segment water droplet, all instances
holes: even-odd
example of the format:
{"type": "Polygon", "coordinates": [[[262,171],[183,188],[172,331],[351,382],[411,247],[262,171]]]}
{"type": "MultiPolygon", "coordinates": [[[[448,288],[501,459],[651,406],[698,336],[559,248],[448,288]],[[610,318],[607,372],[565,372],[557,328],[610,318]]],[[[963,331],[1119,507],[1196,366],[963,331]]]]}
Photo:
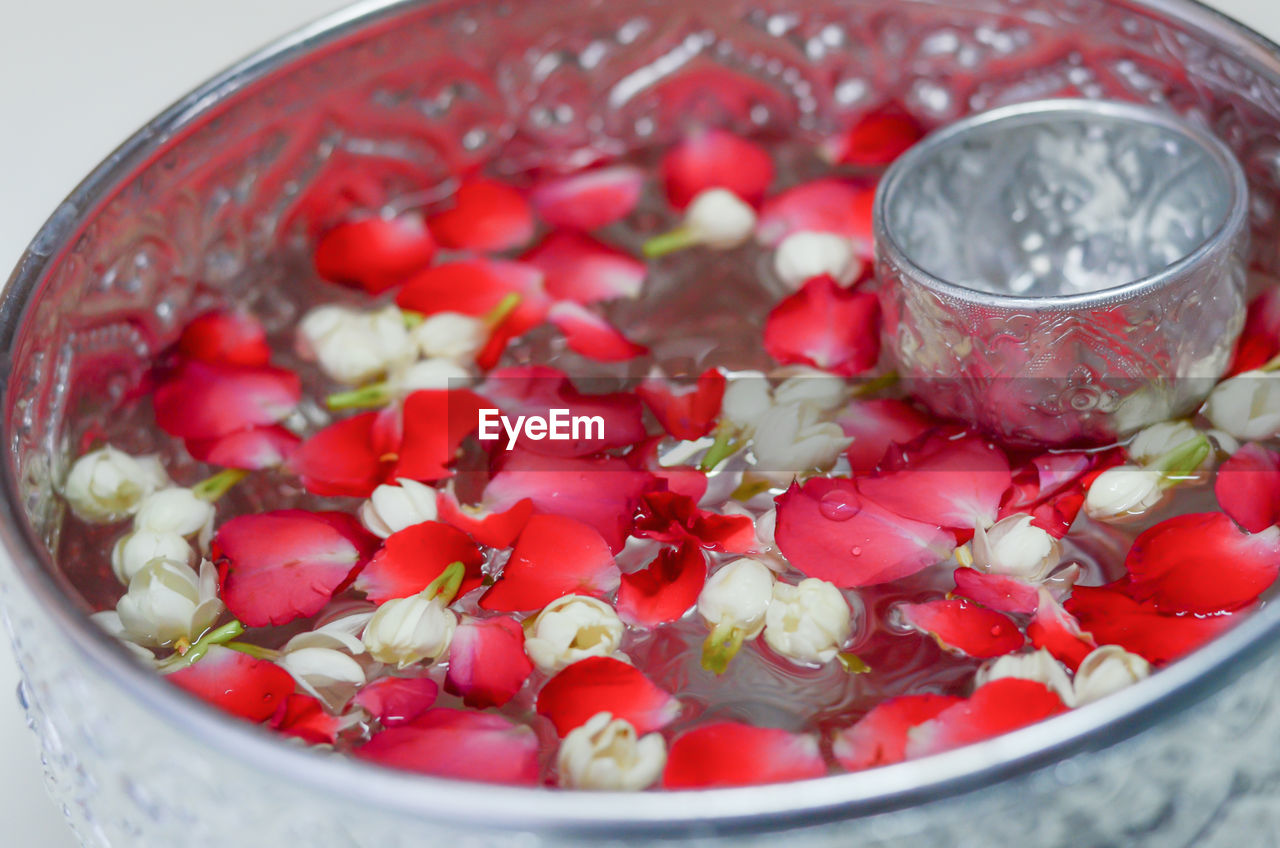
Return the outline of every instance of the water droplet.
{"type": "Polygon", "coordinates": [[[992,625],[990,632],[993,637],[998,637],[1002,634],[1003,630],[1003,626],[998,624],[993,626],[992,625]]]}
{"type": "Polygon", "coordinates": [[[854,556],[860,556],[862,553],[862,548],[859,546],[854,546],[851,550],[851,554],[854,556]]]}
{"type": "Polygon", "coordinates": [[[841,489],[833,489],[822,496],[819,503],[819,511],[825,518],[835,521],[842,521],[850,519],[861,510],[855,493],[841,489]]]}

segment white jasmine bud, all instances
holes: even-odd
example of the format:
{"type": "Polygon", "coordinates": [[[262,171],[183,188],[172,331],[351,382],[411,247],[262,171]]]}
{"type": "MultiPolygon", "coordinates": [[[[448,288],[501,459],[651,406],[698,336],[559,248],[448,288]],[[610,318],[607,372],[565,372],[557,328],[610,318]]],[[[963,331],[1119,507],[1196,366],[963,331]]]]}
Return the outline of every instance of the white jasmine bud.
{"type": "Polygon", "coordinates": [[[756,215],[754,209],[731,192],[722,188],[711,188],[703,191],[693,198],[685,212],[684,228],[692,234],[696,242],[717,250],[725,250],[737,247],[750,239],[755,229],[756,215]]]}
{"type": "Polygon", "coordinates": [[[784,380],[773,392],[773,400],[778,405],[801,404],[808,405],[821,412],[832,412],[843,408],[848,404],[850,387],[845,379],[817,369],[803,369],[784,380]]]}
{"type": "Polygon", "coordinates": [[[542,671],[549,674],[558,671],[579,660],[594,656],[611,656],[616,654],[626,629],[612,606],[596,598],[578,595],[567,595],[548,604],[526,627],[525,650],[531,661],[542,671]]]}
{"type": "Polygon", "coordinates": [[[215,508],[213,504],[200,498],[189,488],[172,487],[156,491],[142,500],[133,523],[136,530],[148,530],[160,533],[169,533],[184,537],[196,536],[202,548],[211,535],[215,516],[215,508]]]}
{"type": "Polygon", "coordinates": [[[798,474],[809,471],[818,471],[830,469],[852,441],[835,422],[821,420],[819,411],[807,404],[787,404],[775,406],[758,419],[752,442],[756,471],[771,481],[785,483],[798,474]]]}
{"type": "Polygon", "coordinates": [[[557,755],[558,778],[561,786],[569,788],[616,791],[638,791],[653,785],[661,775],[666,761],[666,747],[662,736],[655,732],[638,739],[633,725],[622,719],[614,719],[609,712],[600,712],[565,736],[557,755]]]}
{"type": "Polygon", "coordinates": [[[417,347],[404,326],[403,314],[393,305],[369,313],[326,304],[311,310],[298,324],[298,347],[302,355],[316,361],[327,375],[339,382],[355,385],[380,377],[395,367],[406,365],[414,359],[417,347]]]}
{"type": "Polygon", "coordinates": [[[1163,497],[1163,474],[1158,471],[1127,465],[1107,469],[1092,482],[1086,497],[1084,508],[1089,517],[1098,520],[1109,520],[1142,514],[1159,503],[1163,497]]]}
{"type": "Polygon", "coordinates": [[[138,529],[122,537],[114,544],[111,555],[112,570],[122,583],[127,585],[135,574],[153,559],[166,559],[191,564],[196,553],[181,535],[147,529],[138,529]]]}
{"type": "Polygon", "coordinates": [[[374,614],[373,609],[341,615],[309,631],[297,634],[289,639],[284,648],[286,653],[307,648],[325,648],[343,651],[355,655],[364,653],[365,647],[360,635],[374,614]]]}
{"type": "Polygon", "coordinates": [[[835,657],[852,632],[852,612],[839,588],[829,582],[814,578],[807,578],[794,585],[776,581],[772,588],[772,599],[766,610],[763,638],[770,648],[780,655],[801,663],[826,663],[835,657]]]}
{"type": "Polygon", "coordinates": [[[698,598],[697,611],[712,630],[703,646],[702,667],[719,674],[723,672],[744,641],[756,638],[765,627],[767,610],[773,597],[774,576],[768,567],[758,560],[750,558],[739,558],[723,565],[709,577],[698,598]]]}
{"type": "Polygon", "coordinates": [[[471,363],[477,354],[487,343],[490,331],[485,322],[478,318],[454,312],[440,312],[428,316],[418,325],[411,330],[410,334],[421,355],[427,358],[442,358],[465,363],[471,363]]]}
{"type": "Polygon", "coordinates": [[[728,381],[722,400],[721,413],[723,419],[727,421],[741,433],[748,436],[754,431],[757,420],[772,408],[773,404],[772,394],[767,379],[760,372],[749,372],[744,374],[736,375],[728,381]]]}
{"type": "Polygon", "coordinates": [[[1073,706],[1075,702],[1072,683],[1062,665],[1046,650],[1040,649],[1032,652],[1005,655],[987,662],[975,674],[974,683],[975,689],[996,679],[1011,678],[1031,680],[1042,684],[1059,696],[1065,705],[1073,706]]]}
{"type": "Polygon", "coordinates": [[[1266,439],[1280,433],[1280,373],[1256,371],[1244,372],[1221,383],[1212,391],[1202,411],[1215,427],[1242,441],[1253,441],[1266,439]]]}
{"type": "Polygon", "coordinates": [[[141,661],[150,666],[156,666],[156,657],[152,650],[142,646],[133,641],[131,635],[124,627],[117,610],[107,610],[91,614],[90,619],[108,634],[116,639],[132,654],[141,661]]]}
{"type": "Polygon", "coordinates": [[[124,632],[130,640],[148,647],[168,646],[183,640],[193,642],[210,627],[222,612],[223,606],[217,595],[217,575],[213,565],[207,561],[202,562],[199,574],[183,561],[156,559],[148,563],[133,576],[126,593],[117,604],[117,612],[124,632]]]}
{"type": "Polygon", "coordinates": [[[436,490],[431,487],[408,478],[400,478],[395,485],[386,484],[376,487],[368,500],[362,506],[359,513],[361,521],[368,530],[381,538],[385,538],[410,526],[437,519],[438,515],[436,490]]]}
{"type": "Polygon", "coordinates": [[[342,650],[331,647],[314,646],[285,649],[278,664],[291,674],[302,689],[308,694],[332,705],[345,703],[366,680],[364,669],[356,660],[342,650]]]}
{"type": "Polygon", "coordinates": [[[402,397],[419,390],[446,390],[452,388],[460,388],[470,383],[471,373],[456,362],[448,359],[437,358],[421,360],[395,370],[389,382],[393,391],[402,397]]]}
{"type": "Polygon", "coordinates": [[[106,523],[118,520],[135,512],[143,498],[168,483],[168,477],[156,456],[135,457],[109,446],[82,455],[73,465],[63,488],[64,496],[76,515],[83,520],[96,523],[106,523]]]}
{"type": "Polygon", "coordinates": [[[1157,423],[1144,429],[1134,436],[1126,448],[1129,458],[1138,465],[1145,465],[1155,462],[1181,445],[1200,436],[1199,431],[1188,422],[1183,420],[1173,420],[1157,423]]]}
{"type": "Polygon", "coordinates": [[[1013,577],[1031,582],[1040,582],[1046,579],[1061,560],[1061,543],[1050,534],[1032,523],[1032,516],[1020,513],[1004,518],[988,529],[976,526],[973,541],[973,557],[975,566],[991,573],[1013,577]]]}
{"type": "Polygon", "coordinates": [[[831,233],[800,231],[788,235],[778,246],[774,255],[774,270],[780,280],[793,290],[799,289],[807,280],[824,275],[831,277],[842,286],[847,286],[862,274],[862,262],[856,254],[852,242],[840,236],[831,233]]]}
{"type": "Polygon", "coordinates": [[[362,639],[371,656],[378,661],[402,668],[424,660],[435,662],[448,651],[457,623],[457,615],[446,606],[445,598],[437,597],[428,600],[422,593],[410,597],[389,600],[379,606],[365,628],[362,639]]]}
{"type": "Polygon", "coordinates": [[[1086,704],[1118,691],[1149,676],[1152,669],[1147,660],[1116,645],[1106,645],[1097,648],[1085,657],[1076,671],[1074,682],[1075,706],[1086,704]]]}

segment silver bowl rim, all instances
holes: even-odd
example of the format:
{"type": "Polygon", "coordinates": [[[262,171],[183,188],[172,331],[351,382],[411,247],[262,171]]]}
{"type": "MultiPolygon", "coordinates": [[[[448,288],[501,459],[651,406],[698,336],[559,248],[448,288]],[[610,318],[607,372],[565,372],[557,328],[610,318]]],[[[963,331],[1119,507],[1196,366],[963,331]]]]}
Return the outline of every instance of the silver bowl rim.
{"type": "Polygon", "coordinates": [[[1237,158],[1221,140],[1199,126],[1161,109],[1126,101],[1054,98],[1021,102],[977,113],[938,129],[894,161],[878,185],[873,207],[873,223],[877,250],[913,282],[957,302],[984,308],[1013,311],[1082,310],[1104,308],[1143,297],[1150,297],[1208,263],[1224,249],[1230,249],[1247,224],[1248,188],[1245,173],[1237,158]],[[1093,291],[1051,296],[1008,294],[978,290],[942,278],[920,266],[903,246],[889,223],[889,205],[899,200],[903,177],[926,159],[973,135],[999,125],[1018,126],[1062,115],[1093,117],[1161,127],[1197,146],[1219,169],[1223,189],[1229,196],[1223,219],[1198,246],[1164,268],[1134,280],[1093,291]]]}
{"type": "MultiPolygon", "coordinates": [[[[1280,605],[1268,605],[1205,647],[1128,690],[1001,737],[929,757],[870,770],[794,782],[736,788],[637,793],[583,793],[458,781],[400,772],[284,744],[267,731],[230,717],[172,686],[142,666],[87,618],[83,604],[64,591],[41,539],[25,519],[12,453],[0,467],[0,487],[7,508],[0,513],[0,551],[28,593],[83,660],[82,670],[134,698],[139,707],[210,750],[299,790],[420,820],[490,830],[537,831],[545,835],[608,838],[702,836],[809,826],[882,813],[959,795],[1030,772],[1076,754],[1101,749],[1128,738],[1208,696],[1261,659],[1280,637],[1280,605]]],[[[195,119],[209,114],[239,91],[313,50],[415,6],[428,7],[442,0],[366,0],[293,32],[228,68],[169,107],[110,154],[70,194],[38,231],[9,279],[0,302],[0,374],[7,405],[13,401],[12,368],[24,318],[46,272],[133,172],[195,119]]],[[[1237,58],[1268,69],[1280,79],[1280,46],[1196,0],[1113,0],[1120,6],[1174,17],[1234,46],[1237,58]]],[[[5,419],[3,439],[14,444],[5,419]]]]}

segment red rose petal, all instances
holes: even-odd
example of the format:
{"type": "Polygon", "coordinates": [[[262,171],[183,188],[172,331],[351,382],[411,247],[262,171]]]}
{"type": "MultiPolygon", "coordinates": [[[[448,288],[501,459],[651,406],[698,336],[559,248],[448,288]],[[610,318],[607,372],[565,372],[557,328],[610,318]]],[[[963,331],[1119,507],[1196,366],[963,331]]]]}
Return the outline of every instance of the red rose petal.
{"type": "Polygon", "coordinates": [[[1155,665],[1161,665],[1174,660],[1204,645],[1235,624],[1230,614],[1207,617],[1162,614],[1149,603],[1139,603],[1114,586],[1094,587],[1076,586],[1065,605],[1067,610],[1077,618],[1081,628],[1092,635],[1098,645],[1114,644],[1143,657],[1155,665]]]}
{"type": "Polygon", "coordinates": [[[382,730],[353,752],[357,757],[383,765],[448,778],[510,784],[535,784],[539,779],[538,740],[533,730],[495,714],[433,707],[412,721],[382,730]]]}
{"type": "Polygon", "coordinates": [[[487,511],[460,504],[451,488],[446,487],[438,492],[437,501],[438,517],[440,521],[451,525],[468,534],[480,544],[498,549],[509,548],[523,529],[533,511],[533,502],[527,498],[521,499],[509,508],[501,511],[487,511]]]}
{"type": "Polygon", "coordinates": [[[342,721],[339,717],[329,714],[319,700],[309,695],[301,693],[294,693],[287,696],[270,719],[268,726],[282,735],[299,738],[311,745],[333,744],[342,725],[342,721]]]}
{"type": "Polygon", "coordinates": [[[390,727],[412,721],[432,706],[438,696],[438,685],[430,678],[402,678],[388,676],[364,685],[353,698],[353,704],[363,709],[385,726],[390,727]]]}
{"type": "Polygon", "coordinates": [[[638,734],[644,734],[663,728],[680,714],[680,704],[674,696],[655,685],[632,665],[610,657],[589,657],[572,664],[558,673],[544,685],[537,698],[537,712],[551,720],[560,736],[564,736],[599,712],[605,711],[632,724],[638,734]]]}
{"type": "Polygon", "coordinates": [[[946,709],[964,701],[961,697],[933,694],[910,694],[890,698],[878,704],[852,726],[836,733],[832,750],[840,765],[851,771],[900,762],[905,759],[909,730],[935,717],[946,709]]]}
{"type": "Polygon", "coordinates": [[[580,594],[600,597],[617,588],[621,576],[608,545],[593,527],[570,518],[556,515],[535,515],[529,519],[498,579],[480,600],[480,607],[490,610],[510,612],[540,609],[559,597],[570,594],[580,594]]]}
{"type": "Polygon", "coordinates": [[[481,252],[501,251],[521,246],[532,238],[534,231],[532,208],[520,192],[495,180],[479,178],[463,182],[455,194],[453,208],[430,217],[429,224],[432,234],[442,247],[481,252]]]}
{"type": "Polygon", "coordinates": [[[961,600],[939,600],[920,603],[903,603],[899,608],[906,623],[936,639],[943,648],[960,651],[973,658],[988,658],[1000,656],[1017,650],[1023,646],[1025,639],[1017,624],[1003,614],[977,606],[961,600]]]}
{"type": "Polygon", "coordinates": [[[1029,725],[1066,710],[1059,697],[1040,682],[1016,678],[1001,678],[979,687],[968,700],[950,707],[940,713],[936,717],[909,731],[906,752],[908,759],[947,750],[976,742],[1029,725]]]}
{"type": "Polygon", "coordinates": [[[897,104],[891,104],[864,115],[846,131],[831,139],[824,146],[824,153],[833,163],[868,167],[877,167],[887,165],[912,146],[924,136],[925,130],[921,123],[897,104]]]}
{"type": "Polygon", "coordinates": [[[974,436],[955,438],[928,436],[904,448],[900,460],[880,476],[859,478],[857,485],[858,491],[881,506],[904,517],[923,522],[935,522],[944,527],[970,532],[978,524],[988,528],[996,519],[1001,499],[1012,479],[1007,459],[998,448],[974,436]]]}
{"type": "Polygon", "coordinates": [[[479,586],[483,577],[481,572],[484,556],[471,538],[453,526],[435,521],[426,521],[405,528],[386,538],[355,581],[354,587],[376,603],[380,604],[390,599],[408,597],[422,591],[453,562],[462,562],[465,568],[465,576],[458,593],[459,597],[479,586]]]}
{"type": "Polygon", "coordinates": [[[570,232],[554,232],[523,256],[522,261],[543,272],[546,291],[556,300],[568,300],[581,304],[589,304],[621,298],[636,298],[641,291],[647,272],[647,266],[630,255],[582,234],[570,232]]]}
{"type": "Polygon", "coordinates": [[[304,441],[288,462],[289,469],[298,475],[307,491],[315,495],[366,497],[387,478],[392,465],[385,451],[386,446],[376,444],[375,432],[379,413],[368,412],[341,419],[322,429],[304,441]]]}
{"type": "Polygon", "coordinates": [[[1245,445],[1219,467],[1214,484],[1214,492],[1223,511],[1250,533],[1259,533],[1280,522],[1280,455],[1256,443],[1245,445]]]}
{"type": "Polygon", "coordinates": [[[700,375],[692,385],[675,386],[672,381],[658,378],[647,378],[635,390],[656,417],[666,433],[679,440],[695,440],[708,434],[715,426],[726,387],[726,377],[717,368],[709,368],[700,375]]]}
{"type": "Polygon", "coordinates": [[[868,586],[899,579],[948,558],[955,545],[955,536],[937,526],[913,521],[890,512],[858,494],[851,480],[815,478],[802,485],[795,484],[777,499],[777,522],[775,536],[780,550],[792,565],[806,575],[830,581],[842,588],[868,586]]]}
{"type": "Polygon", "coordinates": [[[1044,649],[1074,672],[1087,655],[1099,645],[1091,634],[1082,630],[1079,621],[1059,604],[1048,590],[1041,588],[1033,618],[1027,627],[1027,635],[1034,647],[1044,649]]]}
{"type": "Polygon", "coordinates": [[[750,204],[757,205],[773,180],[774,170],[772,159],[764,149],[755,143],[718,129],[703,129],[694,132],[672,147],[662,159],[660,169],[668,200],[675,209],[682,210],[700,193],[711,188],[724,188],[750,204]]]}
{"type": "Polygon", "coordinates": [[[510,294],[519,295],[520,302],[503,323],[504,332],[511,337],[518,336],[541,323],[551,302],[544,289],[542,272],[526,263],[478,258],[443,263],[414,274],[396,295],[396,302],[401,308],[429,315],[441,312],[456,312],[476,317],[484,317],[495,309],[510,294]]]}
{"type": "Polygon", "coordinates": [[[705,556],[693,542],[685,542],[677,548],[663,548],[644,569],[622,575],[617,598],[617,611],[623,622],[646,627],[652,627],[679,619],[694,606],[707,578],[707,564],[705,556]]]}
{"type": "Polygon", "coordinates": [[[1124,563],[1130,577],[1129,594],[1139,602],[1150,600],[1155,608],[1163,612],[1204,614],[1236,609],[1251,603],[1275,581],[1280,572],[1280,528],[1273,527],[1252,535],[1241,532],[1227,515],[1220,513],[1202,513],[1177,516],[1155,525],[1137,536],[1124,563]]]}
{"type": "Polygon", "coordinates": [[[301,396],[301,384],[297,375],[287,370],[266,366],[219,365],[187,359],[155,391],[153,401],[157,425],[168,434],[183,439],[213,439],[252,427],[276,424],[294,410],[301,396]]]}
{"type": "Polygon", "coordinates": [[[546,317],[564,336],[569,349],[595,361],[610,362],[626,361],[647,353],[648,349],[627,339],[620,331],[604,319],[577,303],[570,301],[561,301],[550,308],[546,317]]]}
{"type": "Polygon", "coordinates": [[[918,438],[934,426],[934,422],[926,415],[904,401],[888,398],[854,401],[837,421],[846,435],[855,439],[845,453],[854,475],[868,474],[875,470],[891,446],[906,444],[918,438]]]}
{"type": "Polygon", "coordinates": [[[1244,327],[1237,345],[1234,359],[1228,371],[1228,376],[1260,368],[1280,353],[1280,286],[1270,285],[1250,302],[1244,327]]]}
{"type": "Polygon", "coordinates": [[[822,178],[788,189],[764,202],[757,226],[757,238],[769,247],[775,247],[789,235],[800,231],[832,233],[853,241],[860,256],[871,260],[873,240],[872,209],[875,192],[875,184],[858,184],[832,178],[822,178]]]}
{"type": "Polygon", "coordinates": [[[457,626],[450,647],[445,688],[448,693],[462,696],[465,705],[477,708],[498,707],[507,703],[521,688],[532,672],[533,666],[524,651],[524,632],[519,622],[507,617],[480,619],[466,617],[457,626]]]}
{"type": "Polygon", "coordinates": [[[281,426],[268,426],[247,429],[209,440],[186,440],[185,446],[192,457],[200,462],[223,467],[250,470],[260,470],[278,467],[285,464],[298,449],[302,441],[298,436],[281,426]]]}
{"type": "Polygon", "coordinates": [[[954,574],[957,593],[985,607],[1005,612],[1030,614],[1035,612],[1039,603],[1037,586],[1009,576],[984,572],[969,568],[957,568],[954,574]]]}
{"type": "Polygon", "coordinates": [[[429,265],[436,251],[435,241],[421,218],[416,215],[405,215],[395,218],[370,217],[337,225],[322,236],[315,249],[314,262],[317,273],[324,279],[342,285],[361,289],[375,295],[403,282],[411,275],[429,265]]]}
{"type": "Polygon", "coordinates": [[[573,174],[544,182],[534,189],[529,198],[538,215],[550,225],[573,230],[590,231],[609,225],[628,216],[637,204],[643,188],[645,173],[642,169],[629,165],[616,165],[573,174]]]}
{"type": "Polygon", "coordinates": [[[295,682],[291,675],[281,667],[267,660],[257,659],[236,650],[213,644],[204,657],[192,665],[165,676],[167,680],[177,686],[228,713],[255,723],[264,721],[273,716],[284,701],[295,690],[295,682]]]}
{"type": "Polygon", "coordinates": [[[780,782],[819,777],[827,773],[816,738],[807,735],[727,721],[702,725],[680,735],[672,742],[662,780],[663,788],[682,789],[739,786],[780,782]]]}
{"type": "Polygon", "coordinates": [[[178,342],[178,353],[185,358],[227,365],[264,366],[269,363],[271,352],[263,326],[252,314],[236,309],[206,311],[190,321],[184,328],[178,342]]]}
{"type": "Polygon", "coordinates": [[[318,613],[355,572],[359,570],[376,547],[377,540],[345,513],[282,510],[234,517],[220,526],[212,542],[212,555],[219,566],[221,596],[229,611],[248,627],[276,625],[318,613]]]}
{"type": "Polygon", "coordinates": [[[804,364],[843,376],[851,376],[864,372],[876,364],[880,351],[879,302],[875,294],[842,288],[829,276],[824,275],[807,281],[798,291],[779,302],[769,314],[764,327],[764,348],[780,365],[804,364]]]}
{"type": "MultiPolygon", "coordinates": [[[[407,478],[422,482],[430,482],[450,477],[454,473],[447,467],[454,462],[463,439],[478,429],[480,410],[493,407],[489,401],[466,389],[422,390],[414,392],[405,399],[399,413],[402,434],[394,467],[389,473],[390,478],[407,478]]],[[[383,415],[396,415],[396,411],[390,407],[383,415]]]]}
{"type": "Polygon", "coordinates": [[[505,455],[501,469],[489,480],[484,493],[484,502],[492,509],[501,511],[512,508],[521,500],[528,499],[532,502],[534,515],[558,515],[574,519],[595,529],[615,553],[621,550],[631,532],[636,508],[642,494],[652,486],[654,478],[649,472],[631,468],[625,460],[609,457],[595,459],[546,457],[517,449],[505,455]]]}
{"type": "Polygon", "coordinates": [[[690,540],[707,549],[730,553],[747,553],[754,548],[756,540],[753,520],[748,515],[721,515],[698,508],[692,498],[670,491],[647,492],[641,499],[633,533],[637,537],[675,543],[690,540]]]}

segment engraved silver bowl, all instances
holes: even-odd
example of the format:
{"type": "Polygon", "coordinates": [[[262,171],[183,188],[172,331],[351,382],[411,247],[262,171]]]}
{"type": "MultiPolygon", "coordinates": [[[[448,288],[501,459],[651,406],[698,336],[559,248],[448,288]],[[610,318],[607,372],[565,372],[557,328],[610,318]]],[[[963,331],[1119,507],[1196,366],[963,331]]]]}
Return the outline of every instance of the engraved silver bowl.
{"type": "Polygon", "coordinates": [[[1108,443],[1144,426],[1193,412],[1229,364],[1245,315],[1248,192],[1244,174],[1230,150],[1210,132],[1159,109],[1118,101],[1054,99],[1008,105],[949,124],[899,158],[880,182],[876,206],[877,276],[885,306],[885,338],[910,389],[939,414],[969,421],[1008,442],[1031,444],[1108,443]]]}
{"type": "MultiPolygon", "coordinates": [[[[1280,831],[1280,656],[1280,611],[1269,605],[1214,643],[1129,690],[1027,729],[975,746],[878,770],[783,785],[692,793],[578,794],[477,785],[402,774],[294,747],[203,707],[139,666],[94,627],[48,554],[59,538],[61,510],[53,489],[67,468],[69,422],[169,342],[204,291],[233,295],[238,272],[294,243],[307,224],[296,202],[300,189],[354,166],[391,192],[428,189],[480,160],[520,169],[671,139],[692,121],[815,138],[889,96],[938,124],[1003,104],[1059,95],[1128,100],[1175,113],[1222,138],[1243,164],[1250,183],[1252,227],[1273,229],[1280,179],[1280,49],[1234,22],[1188,0],[622,0],[384,2],[377,0],[312,25],[231,68],[166,110],[110,156],[67,198],[33,240],[0,301],[0,348],[5,358],[3,435],[0,602],[24,679],[19,693],[41,746],[49,787],[83,844],[97,846],[457,846],[632,845],[675,836],[696,844],[853,846],[948,845],[1265,845],[1280,831]]],[[[1249,261],[1260,273],[1280,272],[1276,239],[1256,237],[1249,261]]]]}

